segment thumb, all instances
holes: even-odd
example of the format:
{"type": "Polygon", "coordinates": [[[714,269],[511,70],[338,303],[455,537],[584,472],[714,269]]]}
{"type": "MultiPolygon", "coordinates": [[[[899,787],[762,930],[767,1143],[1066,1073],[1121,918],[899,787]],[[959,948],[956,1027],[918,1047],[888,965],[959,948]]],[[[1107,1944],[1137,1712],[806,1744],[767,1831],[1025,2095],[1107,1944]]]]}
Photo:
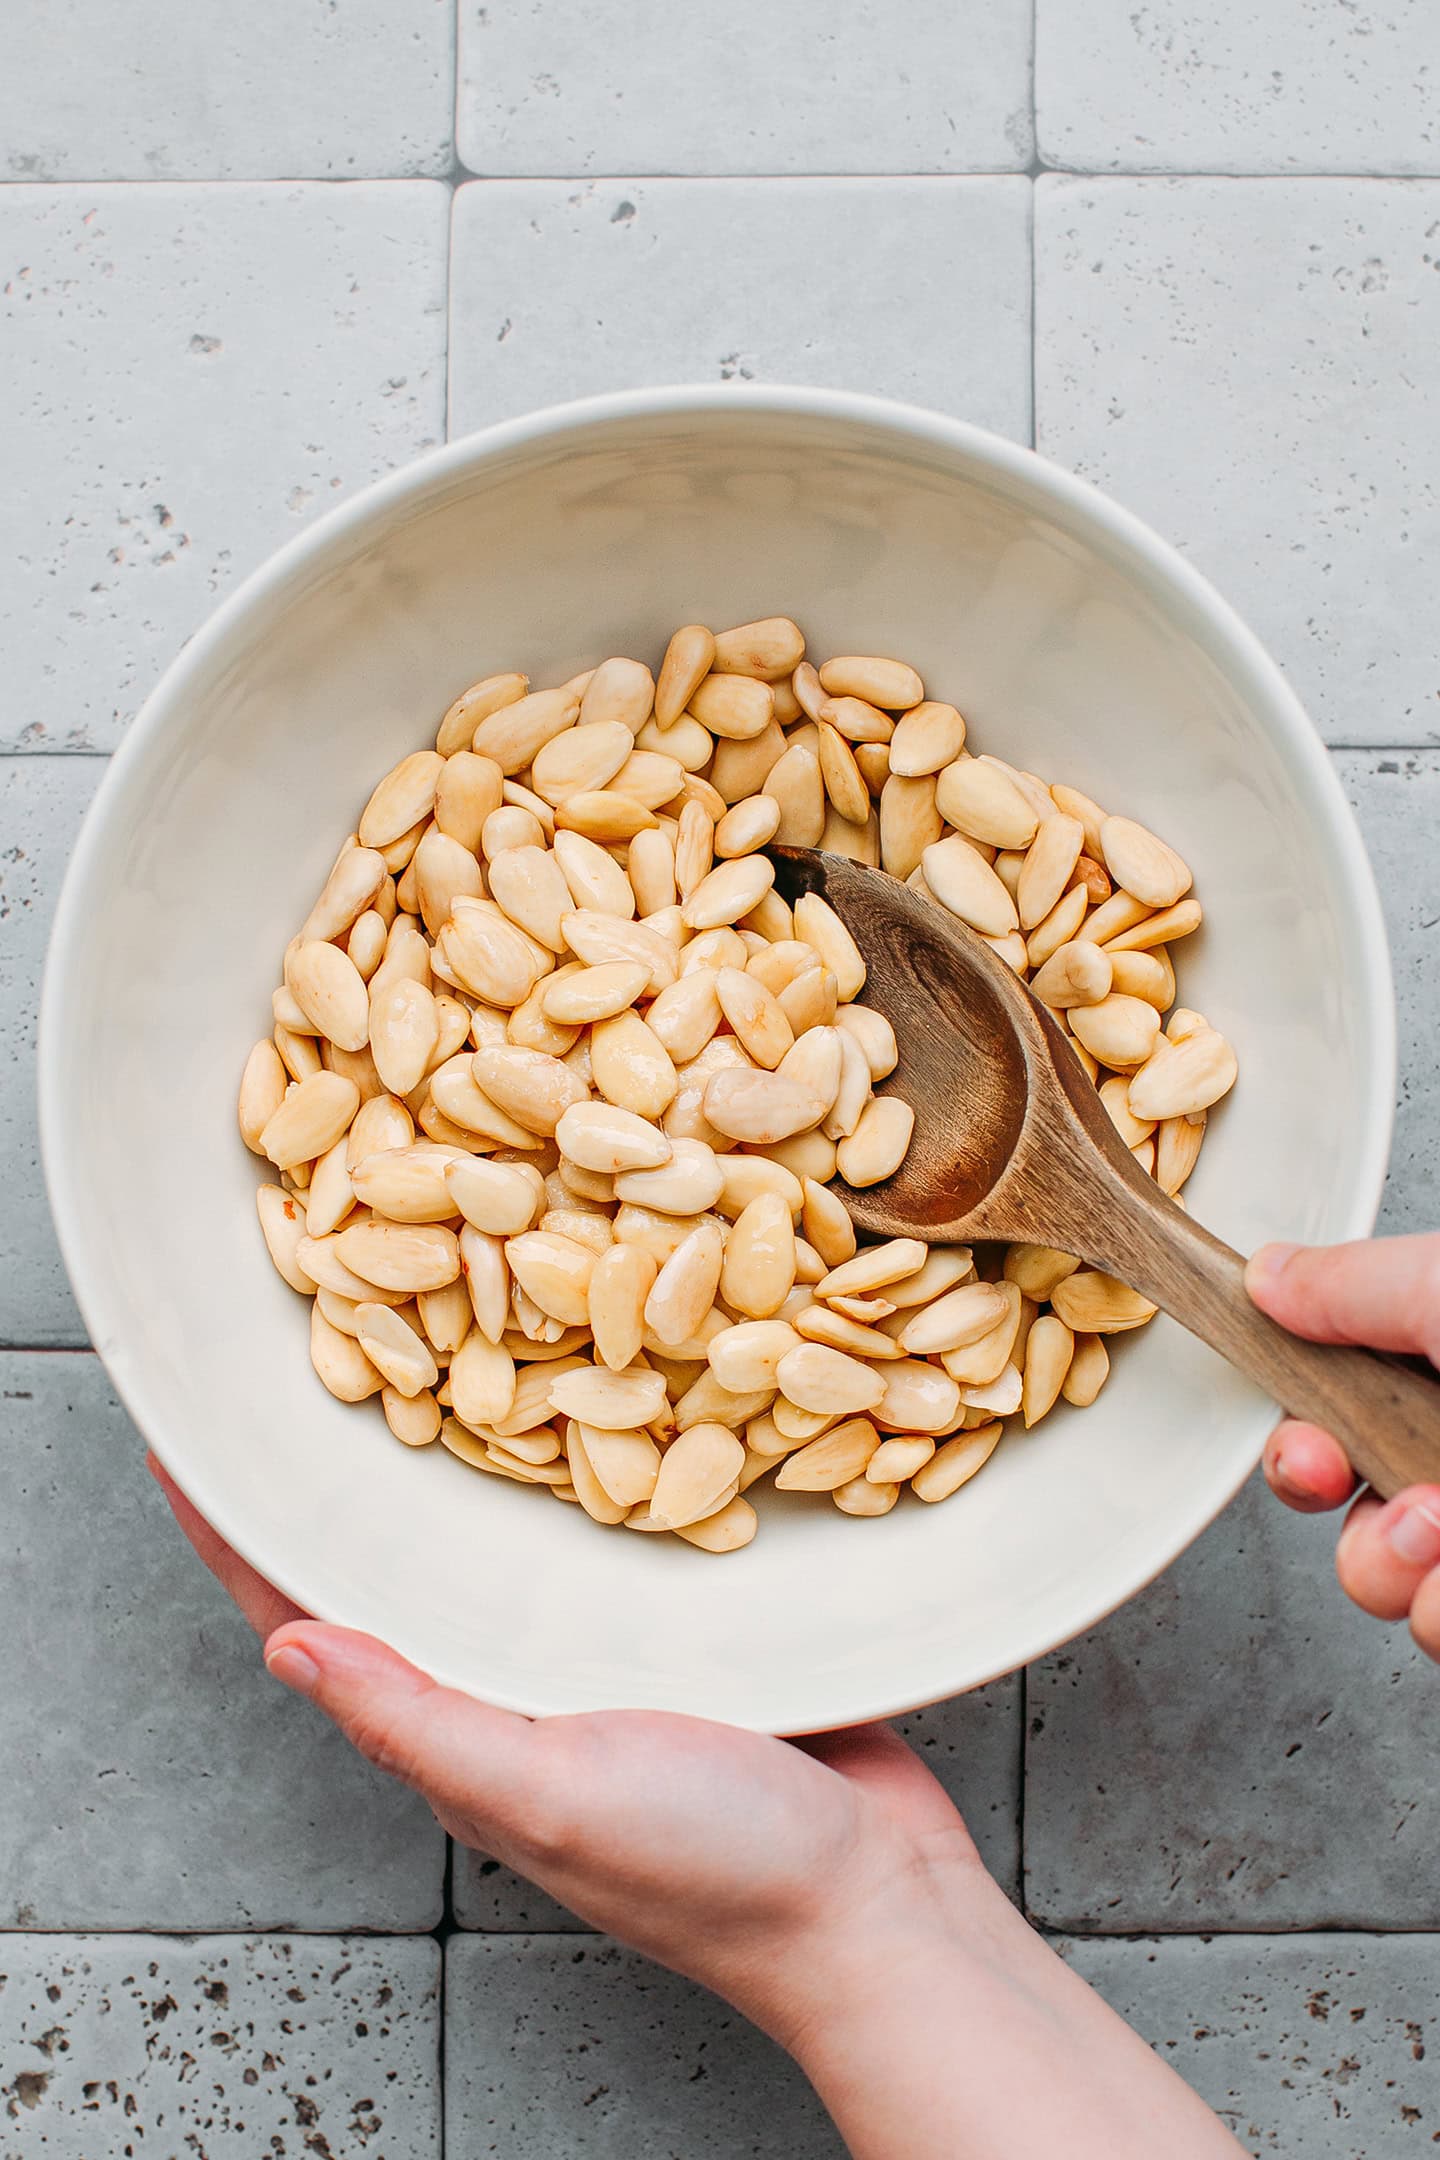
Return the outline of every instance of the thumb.
{"type": "Polygon", "coordinates": [[[1440,1234],[1356,1241],[1323,1249],[1278,1244],[1262,1247],[1247,1264],[1245,1282],[1252,1301],[1283,1326],[1306,1339],[1371,1347],[1393,1352],[1423,1354],[1436,1363],[1440,1345],[1440,1234]]]}
{"type": "Polygon", "coordinates": [[[512,1845],[517,1826],[537,1813],[536,1785],[543,1770],[530,1721],[439,1685],[400,1655],[369,1635],[309,1620],[282,1625],[267,1639],[264,1656],[268,1672],[321,1708],[368,1760],[421,1793],[442,1817],[464,1821],[460,1835],[512,1845]]]}

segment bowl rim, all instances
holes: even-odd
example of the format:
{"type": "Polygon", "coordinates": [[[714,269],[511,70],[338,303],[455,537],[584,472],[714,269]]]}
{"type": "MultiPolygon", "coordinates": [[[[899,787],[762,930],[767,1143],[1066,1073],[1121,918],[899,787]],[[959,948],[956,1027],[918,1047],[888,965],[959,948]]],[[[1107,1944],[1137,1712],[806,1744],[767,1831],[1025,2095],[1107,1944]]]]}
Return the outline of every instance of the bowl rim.
{"type": "MultiPolygon", "coordinates": [[[[297,533],[247,575],[182,647],[144,699],[87,809],[62,881],[45,958],[38,1026],[37,1099],[41,1159],[57,1240],[89,1338],[142,1437],[225,1541],[314,1618],[348,1624],[292,1572],[251,1549],[222,1492],[175,1447],[140,1362],[131,1362],[105,1268],[94,1260],[86,1235],[83,1195],[65,1138],[66,1052],[84,1026],[70,995],[71,957],[85,932],[108,827],[123,812],[198,680],[248,618],[279,602],[301,574],[344,562],[348,549],[443,490],[446,484],[501,458],[615,422],[714,414],[786,416],[852,425],[961,456],[1092,529],[1126,565],[1160,576],[1199,619],[1293,773],[1307,785],[1304,809],[1330,847],[1365,965],[1361,1086],[1367,1114],[1357,1127],[1343,1235],[1361,1238],[1373,1228],[1392,1144],[1397,1072],[1397,1025],[1390,950],[1374,873],[1327,747],[1277,663],[1227,600],[1172,544],[1098,487],[1033,450],[966,421],[881,396],[824,387],[694,383],[616,391],[538,408],[435,447],[353,494],[297,533]]],[[[1169,1568],[1233,1499],[1259,1459],[1259,1448],[1238,1472],[1220,1465],[1201,1501],[1114,1589],[1082,1604],[1065,1636],[1021,1629],[1004,1664],[966,1670],[958,1639],[956,1679],[923,1699],[935,1703],[1002,1677],[1091,1629],[1169,1568]]],[[[756,1729],[814,1732],[901,1714],[923,1704],[871,1689],[827,1705],[824,1715],[756,1729]]],[[[496,1691],[489,1700],[534,1717],[555,1706],[496,1691]]],[[[436,1679],[466,1690],[473,1681],[436,1661],[436,1679]]]]}

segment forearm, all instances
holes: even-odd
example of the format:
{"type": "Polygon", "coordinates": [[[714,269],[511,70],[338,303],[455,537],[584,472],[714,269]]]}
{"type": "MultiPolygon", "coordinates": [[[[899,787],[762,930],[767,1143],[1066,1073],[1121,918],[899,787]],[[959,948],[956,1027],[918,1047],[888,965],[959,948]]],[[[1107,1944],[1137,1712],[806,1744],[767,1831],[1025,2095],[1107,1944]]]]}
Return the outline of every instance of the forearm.
{"type": "Polygon", "coordinates": [[[951,1913],[913,1933],[858,1940],[832,1957],[824,1997],[789,2037],[793,2052],[837,2124],[855,2160],[1055,2160],[1155,2160],[1232,2160],[1240,2149],[1209,2109],[1032,1931],[988,1879],[977,1875],[951,1913]]]}

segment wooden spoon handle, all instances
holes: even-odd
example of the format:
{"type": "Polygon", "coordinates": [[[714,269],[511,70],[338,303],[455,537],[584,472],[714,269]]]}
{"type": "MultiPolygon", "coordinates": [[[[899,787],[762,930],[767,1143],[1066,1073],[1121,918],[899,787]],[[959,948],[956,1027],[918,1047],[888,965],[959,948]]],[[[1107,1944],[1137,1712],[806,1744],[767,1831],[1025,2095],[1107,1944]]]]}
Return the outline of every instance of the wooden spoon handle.
{"type": "Polygon", "coordinates": [[[1362,1349],[1312,1343],[1288,1333],[1257,1309],[1244,1289],[1241,1256],[1166,1201],[1157,1193],[1129,1196],[1117,1229],[1113,1271],[1258,1382],[1289,1414],[1325,1428],[1339,1441],[1355,1470],[1385,1499],[1412,1483],[1440,1481],[1440,1377],[1427,1365],[1362,1349]]]}

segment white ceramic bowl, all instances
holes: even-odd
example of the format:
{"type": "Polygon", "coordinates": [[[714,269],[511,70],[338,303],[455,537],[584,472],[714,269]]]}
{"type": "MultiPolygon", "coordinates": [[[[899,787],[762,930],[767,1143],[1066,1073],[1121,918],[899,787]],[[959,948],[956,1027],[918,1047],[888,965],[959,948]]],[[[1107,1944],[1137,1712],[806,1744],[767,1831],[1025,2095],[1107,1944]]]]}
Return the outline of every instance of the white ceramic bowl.
{"type": "Polygon", "coordinates": [[[860,649],[903,654],[968,715],[976,741],[1153,824],[1193,864],[1208,926],[1177,954],[1183,994],[1234,1038],[1242,1068],[1188,1192],[1194,1212],[1235,1244],[1359,1235],[1372,1223],[1388,1149],[1395,1058],[1388,956],[1370,872],[1341,793],[1307,718],[1254,638],[1188,565],[1124,510],[1021,448],[931,414],[834,392],[697,388],[608,397],[505,424],[431,455],[318,521],[242,587],[183,652],[137,719],[86,821],[59,907],[46,982],[41,1051],[43,1149],[61,1241],[90,1332],[136,1422],[182,1485],[237,1549],[312,1613],[375,1631],[443,1679],[527,1712],[663,1705],[781,1732],[833,1726],[947,1696],[1018,1666],[1087,1627],[1168,1564],[1234,1493],[1256,1460],[1271,1414],[1257,1393],[1166,1319],[1122,1344],[1100,1404],[1009,1437],[985,1473],[951,1502],[864,1521],[767,1492],[755,1544],[731,1558],[597,1528],[577,1511],[391,1439],[376,1408],[342,1408],[312,1377],[304,1306],[271,1270],[254,1217],[258,1165],[236,1136],[233,1103],[243,1056],[267,1020],[279,958],[376,776],[430,738],[444,706],[476,676],[510,666],[556,681],[612,651],[658,659],[670,626],[793,613],[819,653],[860,649]]]}

